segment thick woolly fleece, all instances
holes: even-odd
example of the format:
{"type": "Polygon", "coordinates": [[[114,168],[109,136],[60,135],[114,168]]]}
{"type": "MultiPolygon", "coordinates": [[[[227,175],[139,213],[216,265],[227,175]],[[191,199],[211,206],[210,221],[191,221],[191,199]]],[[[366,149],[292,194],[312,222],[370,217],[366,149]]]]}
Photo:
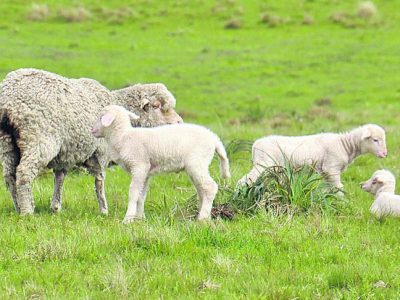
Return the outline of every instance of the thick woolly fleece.
{"type": "Polygon", "coordinates": [[[144,204],[150,176],[162,172],[174,172],[185,170],[196,187],[200,201],[200,207],[198,219],[206,219],[210,217],[212,204],[218,189],[217,185],[209,173],[209,166],[216,151],[220,159],[222,177],[226,178],[230,177],[229,162],[223,145],[218,136],[209,130],[201,126],[190,124],[183,124],[163,126],[152,128],[131,128],[131,119],[136,117],[121,106],[112,105],[106,107],[102,112],[93,127],[92,132],[96,137],[104,137],[106,142],[110,149],[109,153],[113,161],[115,161],[133,176],[130,188],[128,209],[123,223],[144,217],[144,204]]]}
{"type": "Polygon", "coordinates": [[[341,190],[343,187],[340,176],[350,163],[361,154],[372,153],[379,157],[385,157],[387,153],[385,136],[385,132],[383,128],[374,124],[368,124],[357,128],[349,132],[340,134],[330,133],[324,133],[313,135],[292,137],[288,136],[269,136],[256,140],[252,149],[253,169],[246,175],[239,180],[238,185],[255,183],[254,182],[266,167],[277,166],[283,166],[286,160],[290,161],[295,165],[314,164],[318,172],[326,174],[331,182],[341,190]]]}
{"type": "Polygon", "coordinates": [[[375,199],[370,208],[370,212],[379,218],[387,216],[393,216],[400,217],[400,196],[395,194],[395,186],[396,182],[395,177],[390,171],[386,170],[377,170],[372,176],[369,180],[361,184],[362,189],[374,195],[375,199]]]}
{"type": "Polygon", "coordinates": [[[67,171],[74,166],[84,166],[95,178],[96,192],[101,212],[107,214],[107,204],[104,192],[104,170],[109,163],[106,147],[103,141],[95,139],[90,132],[91,126],[102,109],[106,106],[114,103],[122,105],[138,114],[140,118],[134,125],[152,126],[168,123],[183,122],[173,109],[176,100],[163,84],[136,85],[111,92],[95,80],[89,79],[69,79],[47,71],[32,69],[20,69],[9,73],[0,85],[0,151],[5,181],[13,199],[16,210],[22,214],[29,214],[34,212],[34,202],[32,196],[32,182],[42,169],[47,167],[53,169],[55,174],[55,187],[51,206],[54,211],[61,210],[61,193],[63,181],[67,171]]]}

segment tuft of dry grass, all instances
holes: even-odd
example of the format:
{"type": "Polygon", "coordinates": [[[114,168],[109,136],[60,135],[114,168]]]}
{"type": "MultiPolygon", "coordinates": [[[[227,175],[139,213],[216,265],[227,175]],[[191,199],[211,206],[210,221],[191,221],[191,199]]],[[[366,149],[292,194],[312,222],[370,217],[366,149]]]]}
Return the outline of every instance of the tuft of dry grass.
{"type": "Polygon", "coordinates": [[[105,18],[109,23],[116,24],[120,24],[124,23],[127,19],[135,19],[138,17],[138,13],[130,8],[128,7],[121,7],[119,8],[114,9],[104,8],[100,9],[100,13],[101,17],[105,18]]]}
{"type": "Polygon", "coordinates": [[[30,8],[30,9],[27,14],[27,19],[31,21],[43,21],[47,20],[50,14],[49,11],[47,4],[41,4],[33,3],[30,8]]]}
{"type": "Polygon", "coordinates": [[[287,20],[279,16],[270,14],[271,13],[265,12],[263,14],[262,12],[260,19],[261,23],[265,23],[266,24],[270,27],[276,27],[283,24],[287,23],[287,20]]]}
{"type": "Polygon", "coordinates": [[[80,6],[78,7],[64,8],[59,10],[58,13],[58,18],[59,18],[64,21],[73,23],[74,22],[83,22],[89,19],[90,19],[91,15],[90,11],[85,8],[86,7],[80,6]]]}
{"type": "Polygon", "coordinates": [[[224,28],[227,29],[238,29],[242,27],[242,23],[239,19],[235,18],[233,18],[229,20],[225,23],[224,28]]]}
{"type": "Polygon", "coordinates": [[[313,16],[309,14],[305,14],[303,18],[302,24],[305,25],[310,25],[314,24],[315,21],[313,16]]]}
{"type": "Polygon", "coordinates": [[[377,8],[373,2],[371,1],[363,1],[358,4],[357,12],[357,16],[364,19],[369,20],[378,16],[378,12],[377,8]]]}

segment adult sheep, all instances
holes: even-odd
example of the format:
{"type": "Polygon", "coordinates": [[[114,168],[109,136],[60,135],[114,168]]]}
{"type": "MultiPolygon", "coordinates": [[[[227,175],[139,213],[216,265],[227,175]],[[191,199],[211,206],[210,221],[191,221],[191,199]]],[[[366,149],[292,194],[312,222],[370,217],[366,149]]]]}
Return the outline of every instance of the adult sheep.
{"type": "Polygon", "coordinates": [[[84,166],[95,178],[95,187],[100,210],[105,215],[108,211],[104,189],[105,169],[110,163],[104,141],[94,138],[89,131],[100,111],[107,105],[118,104],[139,115],[140,119],[133,126],[154,126],[163,124],[183,122],[181,118],[174,110],[176,100],[163,84],[138,84],[120,90],[110,91],[95,80],[85,78],[77,79],[69,79],[47,71],[32,69],[19,69],[8,74],[0,84],[0,151],[6,185],[11,194],[16,211],[23,215],[34,213],[34,204],[32,193],[32,182],[44,168],[54,169],[54,190],[51,207],[53,211],[61,211],[61,194],[63,181],[68,170],[76,166],[84,166]]]}

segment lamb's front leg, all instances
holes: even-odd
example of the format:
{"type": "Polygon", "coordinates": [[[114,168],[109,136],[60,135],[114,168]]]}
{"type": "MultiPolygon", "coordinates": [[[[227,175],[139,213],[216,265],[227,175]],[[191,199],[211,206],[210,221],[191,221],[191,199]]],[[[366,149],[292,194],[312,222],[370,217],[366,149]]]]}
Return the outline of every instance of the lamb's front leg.
{"type": "Polygon", "coordinates": [[[130,223],[136,219],[137,219],[137,212],[138,202],[142,192],[145,186],[146,180],[148,176],[148,169],[140,168],[135,168],[134,172],[130,186],[129,193],[129,198],[128,207],[123,223],[126,224],[130,223]]]}
{"type": "Polygon", "coordinates": [[[144,204],[146,197],[149,185],[149,177],[147,177],[145,181],[144,186],[141,192],[137,203],[136,212],[136,218],[139,219],[143,219],[145,218],[144,209],[144,204]]]}
{"type": "Polygon", "coordinates": [[[343,196],[344,194],[344,187],[341,181],[341,173],[338,171],[334,171],[336,172],[330,172],[328,175],[328,181],[335,186],[338,190],[337,194],[340,196],[343,196]]]}

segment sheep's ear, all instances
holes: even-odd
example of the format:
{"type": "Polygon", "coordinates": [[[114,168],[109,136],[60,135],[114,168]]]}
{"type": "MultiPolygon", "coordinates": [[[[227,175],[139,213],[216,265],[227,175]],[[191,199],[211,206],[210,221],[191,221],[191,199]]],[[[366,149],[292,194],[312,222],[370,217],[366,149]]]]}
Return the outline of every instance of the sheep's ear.
{"type": "Polygon", "coordinates": [[[141,118],[137,115],[131,112],[128,112],[129,117],[131,121],[134,121],[139,119],[141,118]]]}
{"type": "Polygon", "coordinates": [[[160,108],[162,106],[160,101],[158,100],[157,100],[153,102],[152,105],[153,108],[160,108]]]}
{"type": "Polygon", "coordinates": [[[114,121],[115,117],[112,113],[109,112],[107,113],[101,117],[101,124],[105,127],[109,127],[112,123],[114,121]]]}
{"type": "Polygon", "coordinates": [[[143,108],[150,103],[149,99],[145,98],[143,99],[142,100],[140,106],[141,109],[145,109],[143,108]]]}

